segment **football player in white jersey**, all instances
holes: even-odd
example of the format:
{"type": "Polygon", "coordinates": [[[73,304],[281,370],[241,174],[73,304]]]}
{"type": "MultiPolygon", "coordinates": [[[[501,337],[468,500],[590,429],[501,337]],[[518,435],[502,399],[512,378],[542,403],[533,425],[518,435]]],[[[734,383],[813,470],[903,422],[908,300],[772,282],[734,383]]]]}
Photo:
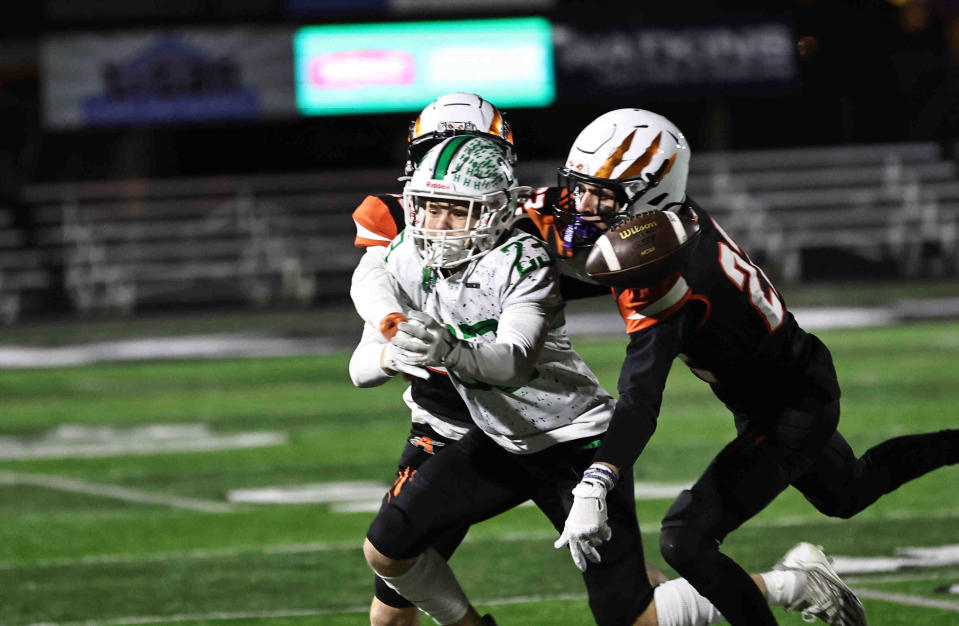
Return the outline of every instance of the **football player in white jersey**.
{"type": "MultiPolygon", "coordinates": [[[[478,426],[431,459],[384,504],[370,528],[364,548],[370,565],[385,581],[442,624],[481,624],[445,561],[430,546],[432,537],[466,521],[477,522],[531,499],[560,527],[571,503],[572,478],[589,467],[584,463],[604,433],[614,402],[574,351],[563,328],[555,266],[541,241],[524,233],[510,233],[518,191],[511,167],[501,151],[489,140],[465,136],[449,138],[429,151],[404,189],[407,227],[392,243],[385,262],[411,321],[400,323],[398,333],[383,350],[382,366],[400,362],[406,367],[446,369],[478,426]]],[[[594,614],[600,624],[631,623],[649,604],[654,594],[646,575],[632,491],[631,487],[609,493],[606,502],[618,559],[595,565],[584,574],[594,614]]]]}
{"type": "MultiPolygon", "coordinates": [[[[366,333],[350,362],[350,374],[355,384],[362,387],[382,382],[384,373],[379,362],[383,339],[392,337],[398,321],[406,320],[383,262],[391,240],[405,228],[406,218],[401,194],[377,194],[365,197],[352,216],[356,226],[355,246],[365,249],[352,278],[351,295],[357,312],[367,324],[366,333]]],[[[435,370],[430,378],[417,377],[418,370],[393,361],[394,368],[401,370],[410,383],[402,397],[411,411],[411,429],[398,464],[393,491],[401,488],[426,460],[443,451],[450,442],[460,437],[472,423],[468,410],[447,377],[435,370]]],[[[480,136],[495,142],[511,164],[516,161],[512,131],[502,111],[477,94],[456,92],[443,95],[427,105],[409,126],[407,176],[430,148],[445,139],[456,136],[480,136]]],[[[414,626],[419,623],[419,610],[377,578],[370,613],[371,626],[414,626]]],[[[435,537],[433,546],[445,559],[450,556],[465,535],[468,525],[435,537]]],[[[563,296],[606,295],[606,289],[573,285],[563,296]]],[[[666,576],[647,564],[647,575],[656,583],[666,581],[666,576]]],[[[528,203],[544,205],[542,193],[528,203]]]]}
{"type": "MultiPolygon", "coordinates": [[[[351,294],[357,312],[367,325],[367,334],[350,361],[350,375],[356,385],[365,386],[382,382],[384,374],[379,362],[383,339],[392,337],[398,321],[406,320],[383,261],[392,239],[406,227],[401,194],[376,194],[367,196],[352,214],[356,229],[355,245],[365,250],[352,277],[351,294]]],[[[443,451],[448,444],[462,436],[472,425],[468,410],[446,375],[436,374],[426,378],[415,376],[423,370],[393,363],[410,382],[402,396],[411,413],[411,429],[398,463],[393,491],[401,488],[426,460],[443,451]]],[[[409,125],[407,175],[412,173],[413,167],[431,147],[450,137],[462,135],[485,137],[497,143],[511,162],[515,160],[510,127],[497,107],[476,94],[457,92],[443,95],[427,105],[409,125]]],[[[420,612],[416,607],[377,578],[370,613],[371,626],[414,626],[420,623],[420,612]]],[[[469,526],[465,525],[435,538],[432,546],[447,559],[460,543],[469,526]]]]}
{"type": "MultiPolygon", "coordinates": [[[[402,594],[417,598],[419,607],[442,623],[470,624],[481,623],[442,557],[429,547],[433,535],[488,518],[531,497],[559,530],[570,507],[570,475],[578,467],[602,473],[584,462],[605,431],[612,401],[572,349],[564,332],[553,264],[541,242],[522,233],[508,233],[517,191],[509,165],[492,144],[479,138],[457,137],[431,151],[406,187],[407,228],[391,245],[385,263],[411,316],[390,344],[384,344],[378,330],[368,323],[361,346],[376,345],[378,369],[368,367],[354,381],[365,386],[385,381],[398,369],[419,376],[446,368],[482,431],[472,431],[394,486],[369,530],[365,551],[373,569],[402,594]]],[[[653,591],[645,574],[631,487],[607,494],[609,524],[617,547],[605,563],[593,545],[572,543],[571,550],[581,570],[589,559],[595,563],[584,573],[594,614],[599,624],[709,624],[723,618],[683,580],[670,581],[653,591]]],[[[825,560],[816,549],[808,547],[787,562],[787,569],[753,577],[772,602],[786,605],[808,594],[806,572],[795,570],[796,562],[818,568],[825,560]]]]}

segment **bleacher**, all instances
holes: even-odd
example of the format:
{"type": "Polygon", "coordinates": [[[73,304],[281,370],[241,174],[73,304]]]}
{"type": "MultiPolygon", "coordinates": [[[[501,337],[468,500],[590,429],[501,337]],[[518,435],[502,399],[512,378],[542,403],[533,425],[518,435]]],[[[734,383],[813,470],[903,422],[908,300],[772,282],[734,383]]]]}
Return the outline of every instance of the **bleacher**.
{"type": "MultiPolygon", "coordinates": [[[[33,210],[35,245],[25,246],[26,235],[13,227],[9,212],[0,211],[0,320],[9,322],[20,313],[19,298],[30,291],[60,290],[80,313],[104,310],[127,313],[146,307],[229,301],[264,307],[280,303],[310,304],[344,297],[359,253],[353,246],[352,210],[367,193],[397,192],[401,187],[394,169],[273,176],[111,181],[29,186],[23,190],[22,201],[33,210]]],[[[821,250],[839,250],[872,261],[889,260],[903,277],[948,276],[957,274],[957,224],[959,220],[959,181],[956,164],[945,158],[937,144],[926,143],[693,154],[689,193],[721,221],[746,249],[788,282],[806,279],[805,259],[821,250]]],[[[557,162],[521,162],[517,170],[521,183],[538,186],[555,184],[557,162]]]]}
{"type": "Polygon", "coordinates": [[[937,144],[919,143],[703,155],[691,169],[690,194],[723,213],[730,229],[738,233],[747,249],[777,265],[784,281],[801,281],[805,276],[802,255],[831,249],[897,265],[900,277],[939,276],[956,273],[956,236],[959,217],[959,185],[956,164],[946,159],[937,144]]]}
{"type": "Polygon", "coordinates": [[[8,207],[0,207],[0,323],[11,323],[19,317],[25,299],[40,299],[51,282],[48,272],[44,270],[41,254],[28,244],[26,233],[14,223],[13,210],[8,207]]]}
{"type": "Polygon", "coordinates": [[[352,245],[353,229],[350,212],[370,189],[393,190],[397,176],[383,172],[357,172],[344,177],[341,173],[292,176],[103,182],[28,187],[23,199],[34,208],[41,247],[61,265],[67,295],[79,311],[111,310],[129,312],[144,306],[214,302],[245,302],[259,307],[283,302],[305,304],[328,297],[341,297],[348,290],[349,274],[360,254],[352,245]]]}

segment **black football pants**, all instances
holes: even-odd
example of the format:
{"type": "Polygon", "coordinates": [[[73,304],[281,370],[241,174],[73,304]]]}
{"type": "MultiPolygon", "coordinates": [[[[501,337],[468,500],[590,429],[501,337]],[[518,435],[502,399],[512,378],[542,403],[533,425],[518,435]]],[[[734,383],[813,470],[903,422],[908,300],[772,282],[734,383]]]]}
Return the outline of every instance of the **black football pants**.
{"type": "Polygon", "coordinates": [[[725,536],[761,510],[791,483],[820,511],[829,516],[847,518],[867,508],[881,496],[934,469],[959,462],[959,429],[892,438],[857,456],[836,428],[839,416],[839,400],[806,399],[795,406],[782,409],[775,420],[752,419],[743,413],[735,415],[739,436],[719,454],[696,484],[678,497],[664,519],[660,545],[667,562],[713,602],[731,624],[758,624],[775,623],[760,593],[752,594],[755,587],[741,568],[717,549],[725,536]]]}
{"type": "MultiPolygon", "coordinates": [[[[410,434],[399,461],[394,484],[385,496],[384,500],[391,498],[394,491],[401,491],[405,483],[415,475],[422,464],[434,455],[443,452],[453,441],[440,435],[427,425],[418,423],[413,423],[410,434]]],[[[431,546],[447,561],[466,535],[469,526],[453,527],[446,532],[435,537],[431,546]]],[[[415,606],[390,587],[379,576],[374,576],[374,594],[377,599],[389,606],[396,608],[407,608],[415,606]]]]}
{"type": "Polygon", "coordinates": [[[812,467],[835,432],[839,414],[839,401],[806,398],[797,400],[792,405],[777,407],[764,416],[737,415],[738,436],[719,453],[691,489],[682,492],[668,511],[663,521],[660,543],[661,551],[666,561],[716,607],[731,624],[742,626],[763,626],[777,624],[763,595],[740,566],[719,551],[719,545],[728,534],[763,509],[792,482],[805,474],[812,467]]]}
{"type": "MultiPolygon", "coordinates": [[[[414,558],[431,546],[434,537],[489,518],[531,499],[549,519],[555,528],[561,532],[572,503],[571,491],[592,461],[595,451],[595,438],[561,443],[535,454],[521,455],[508,453],[478,430],[474,430],[422,464],[413,478],[407,481],[399,492],[384,501],[366,536],[379,553],[396,560],[414,558]]],[[[619,485],[607,495],[607,509],[613,538],[598,548],[602,563],[589,565],[583,576],[594,618],[599,626],[621,626],[632,624],[652,600],[653,590],[648,580],[635,508],[632,470],[622,473],[619,485]]],[[[552,549],[548,542],[543,549],[552,549]]]]}

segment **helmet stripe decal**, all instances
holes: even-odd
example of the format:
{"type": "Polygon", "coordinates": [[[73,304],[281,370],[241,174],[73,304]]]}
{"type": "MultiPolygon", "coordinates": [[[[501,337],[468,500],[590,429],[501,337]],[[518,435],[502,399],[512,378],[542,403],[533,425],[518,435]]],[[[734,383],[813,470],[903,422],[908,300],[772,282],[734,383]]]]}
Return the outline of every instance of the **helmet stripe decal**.
{"type": "Polygon", "coordinates": [[[453,158],[463,144],[475,137],[465,135],[451,138],[438,157],[433,177],[434,180],[443,180],[447,173],[448,168],[453,158]]]}
{"type": "Polygon", "coordinates": [[[630,147],[636,131],[634,129],[615,150],[611,156],[600,166],[594,176],[600,178],[610,178],[614,169],[621,163],[626,152],[630,147]]]}
{"type": "Polygon", "coordinates": [[[494,108],[494,116],[491,122],[489,131],[491,135],[492,134],[505,139],[503,128],[503,121],[501,116],[499,110],[494,108]]]}
{"type": "Polygon", "coordinates": [[[619,178],[629,178],[633,176],[637,176],[641,174],[643,169],[650,163],[653,157],[659,149],[660,142],[662,135],[660,131],[643,154],[621,174],[619,178]]]}
{"type": "Polygon", "coordinates": [[[665,175],[669,173],[677,158],[679,152],[675,152],[668,160],[668,164],[663,172],[662,176],[665,177],[665,175]]]}

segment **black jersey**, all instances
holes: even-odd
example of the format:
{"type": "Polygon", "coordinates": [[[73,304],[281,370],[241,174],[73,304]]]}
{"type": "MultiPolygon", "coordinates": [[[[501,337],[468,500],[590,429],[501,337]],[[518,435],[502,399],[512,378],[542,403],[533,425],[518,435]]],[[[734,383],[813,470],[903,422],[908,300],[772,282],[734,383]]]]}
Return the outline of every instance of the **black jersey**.
{"type": "Polygon", "coordinates": [[[798,390],[838,397],[839,391],[831,365],[821,372],[819,366],[828,352],[818,339],[800,328],[781,296],[760,267],[751,261],[747,253],[701,208],[690,199],[682,210],[698,216],[701,227],[699,243],[690,263],[682,275],[689,289],[688,303],[690,322],[684,333],[679,356],[696,375],[710,383],[723,400],[733,404],[749,406],[753,397],[789,395],[798,390]]]}
{"type": "Polygon", "coordinates": [[[765,273],[707,212],[690,198],[681,209],[700,222],[699,240],[686,268],[659,284],[647,288],[617,289],[613,292],[631,339],[619,381],[620,398],[610,432],[596,458],[620,465],[634,462],[654,430],[664,386],[672,361],[678,357],[699,377],[709,383],[718,397],[734,412],[762,419],[763,409],[810,394],[826,399],[839,397],[839,389],[828,350],[817,338],[801,329],[765,273]]]}

